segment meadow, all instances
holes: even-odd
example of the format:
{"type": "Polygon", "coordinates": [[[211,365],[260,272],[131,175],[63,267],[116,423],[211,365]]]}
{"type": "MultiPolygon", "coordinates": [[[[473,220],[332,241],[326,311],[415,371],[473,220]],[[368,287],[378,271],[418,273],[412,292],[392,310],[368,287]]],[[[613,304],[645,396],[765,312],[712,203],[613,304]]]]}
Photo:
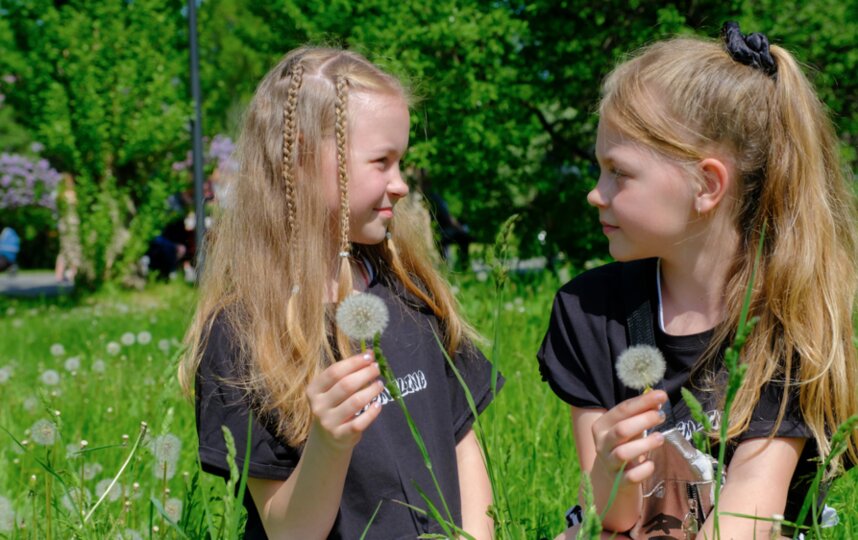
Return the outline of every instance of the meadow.
{"type": "MultiPolygon", "coordinates": [[[[193,311],[195,293],[191,287],[176,283],[154,284],[139,292],[108,290],[83,300],[19,301],[0,299],[0,533],[0,539],[71,538],[205,538],[210,530],[216,538],[232,538],[229,523],[235,507],[222,480],[198,472],[192,403],[182,396],[176,378],[176,363],[183,334],[193,311]]],[[[500,473],[494,489],[507,508],[506,536],[525,539],[552,538],[564,528],[563,512],[577,500],[579,477],[567,408],[540,379],[535,355],[545,330],[554,292],[562,283],[547,271],[514,275],[499,295],[490,276],[469,274],[451,276],[466,315],[486,338],[485,351],[505,375],[507,383],[483,418],[488,450],[500,473]]],[[[858,475],[854,469],[834,483],[827,502],[839,511],[841,525],[824,533],[824,539],[858,536],[858,475]]]]}

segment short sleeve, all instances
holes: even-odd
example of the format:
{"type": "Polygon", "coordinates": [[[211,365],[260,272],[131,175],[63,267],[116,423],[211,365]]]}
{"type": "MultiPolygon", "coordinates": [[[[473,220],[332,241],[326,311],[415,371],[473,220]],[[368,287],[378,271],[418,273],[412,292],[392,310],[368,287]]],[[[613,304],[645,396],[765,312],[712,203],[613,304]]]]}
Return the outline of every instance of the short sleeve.
{"type": "Polygon", "coordinates": [[[628,390],[616,379],[613,368],[614,357],[628,347],[621,289],[621,268],[616,262],[581,274],[561,288],[555,296],[547,331],[537,355],[541,375],[558,397],[573,406],[581,408],[602,408],[609,409],[627,397],[628,390]]]}
{"type": "MultiPolygon", "coordinates": [[[[251,408],[249,400],[244,391],[234,384],[240,375],[238,349],[223,319],[218,317],[212,325],[196,377],[196,419],[199,442],[199,454],[203,470],[220,476],[229,477],[226,445],[222,425],[229,429],[235,441],[237,468],[242,471],[247,444],[247,434],[251,408]]],[[[249,476],[263,479],[286,480],[299,462],[300,452],[279,440],[269,422],[262,421],[254,416],[251,422],[249,476]]]]}
{"type": "Polygon", "coordinates": [[[786,409],[782,421],[774,432],[783,395],[784,385],[772,380],[761,389],[759,401],[754,409],[748,429],[737,438],[741,441],[752,438],[773,436],[778,437],[805,438],[813,438],[812,432],[805,422],[800,410],[796,387],[790,388],[787,397],[786,409]]]}
{"type": "MultiPolygon", "coordinates": [[[[478,414],[482,413],[495,397],[492,387],[492,365],[489,361],[471,341],[465,341],[460,347],[460,352],[456,355],[455,366],[472,397],[478,414]]],[[[465,390],[452,369],[447,369],[447,376],[451,399],[451,409],[455,439],[457,443],[462,440],[471,428],[475,419],[473,412],[468,402],[465,390]]],[[[500,373],[496,371],[497,381],[495,390],[499,392],[505,381],[500,373]]]]}

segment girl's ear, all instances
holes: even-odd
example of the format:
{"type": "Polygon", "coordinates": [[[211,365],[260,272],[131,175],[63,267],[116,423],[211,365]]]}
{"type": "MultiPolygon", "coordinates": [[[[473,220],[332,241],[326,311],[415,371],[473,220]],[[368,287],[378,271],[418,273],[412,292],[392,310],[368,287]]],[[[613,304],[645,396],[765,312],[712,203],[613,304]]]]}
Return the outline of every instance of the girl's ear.
{"type": "Polygon", "coordinates": [[[734,179],[732,169],[727,166],[724,161],[716,158],[707,158],[700,161],[697,166],[701,174],[702,180],[699,184],[694,203],[696,211],[701,214],[705,214],[714,210],[725,196],[731,187],[734,179]]]}

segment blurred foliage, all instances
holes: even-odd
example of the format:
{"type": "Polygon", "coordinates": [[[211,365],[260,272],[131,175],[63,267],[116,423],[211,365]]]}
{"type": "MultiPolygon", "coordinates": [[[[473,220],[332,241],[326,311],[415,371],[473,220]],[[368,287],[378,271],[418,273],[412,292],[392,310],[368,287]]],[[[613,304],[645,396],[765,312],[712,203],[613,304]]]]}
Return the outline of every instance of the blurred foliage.
{"type": "MultiPolygon", "coordinates": [[[[199,27],[205,133],[238,135],[241,113],[262,76],[286,51],[304,43],[327,43],[354,48],[407,81],[418,99],[413,110],[412,146],[405,164],[425,169],[460,221],[467,222],[478,241],[490,243],[499,225],[513,212],[522,215],[517,231],[521,256],[564,253],[575,262],[604,253],[605,244],[594,213],[584,199],[599,173],[592,156],[600,81],[623,55],[648,42],[681,33],[717,37],[723,20],[737,19],[746,32],[760,31],[797,54],[831,110],[843,141],[844,156],[853,168],[858,161],[855,148],[858,116],[858,0],[765,0],[605,1],[597,4],[578,0],[440,0],[425,2],[382,0],[274,1],[208,0],[200,4],[199,27]]],[[[0,75],[13,74],[19,79],[13,84],[0,81],[0,90],[19,122],[47,147],[45,154],[58,169],[71,172],[81,187],[81,207],[93,211],[93,221],[127,228],[147,195],[168,185],[170,156],[181,156],[189,146],[186,7],[178,1],[148,0],[108,4],[7,0],[0,6],[0,75]]],[[[106,259],[106,247],[90,243],[87,249],[93,259],[106,259]]],[[[96,264],[95,275],[112,275],[104,262],[96,264]]]]}

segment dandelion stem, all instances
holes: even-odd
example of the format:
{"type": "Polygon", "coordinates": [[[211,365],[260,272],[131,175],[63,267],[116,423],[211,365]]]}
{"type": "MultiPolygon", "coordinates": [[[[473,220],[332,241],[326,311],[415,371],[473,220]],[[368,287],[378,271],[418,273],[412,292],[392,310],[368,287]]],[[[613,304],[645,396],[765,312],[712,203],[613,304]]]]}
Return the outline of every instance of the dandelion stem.
{"type": "Polygon", "coordinates": [[[129,454],[117,473],[113,478],[107,488],[90,510],[84,518],[83,522],[86,523],[91,517],[95,511],[107,497],[120,477],[131,461],[137,450],[147,430],[147,424],[142,422],[138,436],[129,454]]]}

